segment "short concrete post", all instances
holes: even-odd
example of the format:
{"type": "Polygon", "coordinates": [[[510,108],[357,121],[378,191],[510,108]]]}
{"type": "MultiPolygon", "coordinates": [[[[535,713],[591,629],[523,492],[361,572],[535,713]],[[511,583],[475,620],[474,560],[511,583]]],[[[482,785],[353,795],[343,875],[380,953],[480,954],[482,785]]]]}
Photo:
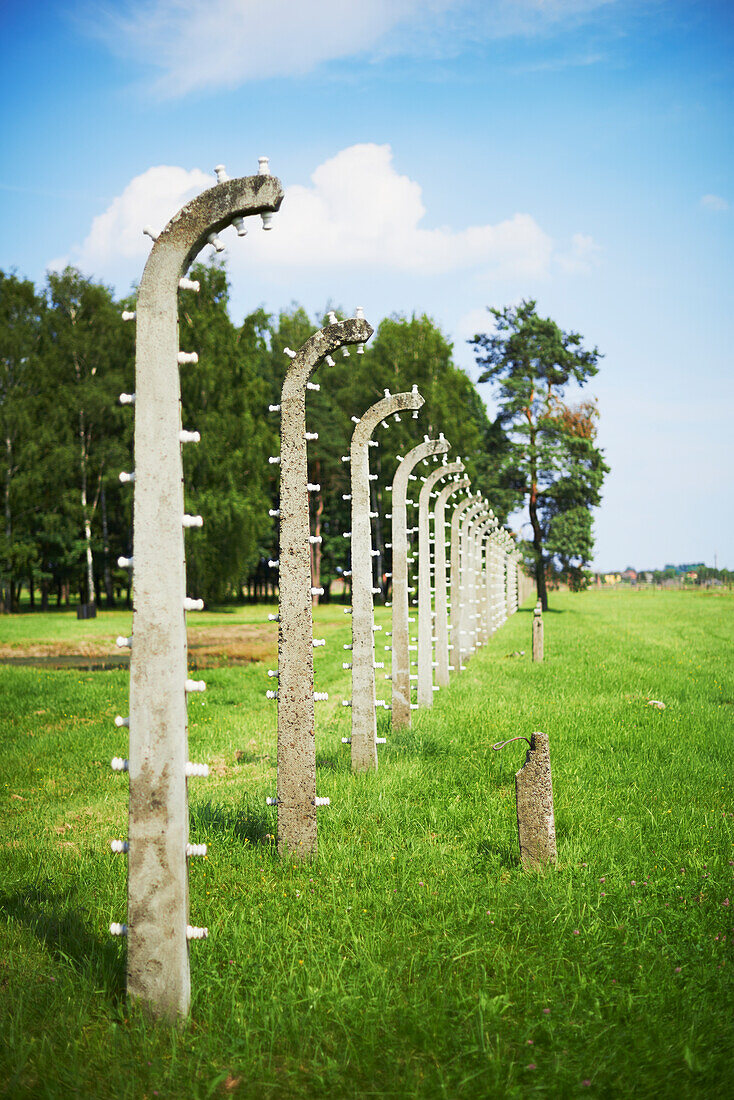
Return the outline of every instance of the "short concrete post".
{"type": "Polygon", "coordinates": [[[445,512],[448,499],[454,492],[469,488],[470,478],[456,479],[439,491],[434,511],[435,553],[434,558],[435,592],[436,660],[437,664],[436,677],[439,687],[448,687],[450,678],[450,664],[446,562],[446,542],[445,535],[446,527],[445,512]]]}
{"type": "Polygon", "coordinates": [[[470,509],[474,508],[481,499],[480,494],[473,495],[470,493],[465,500],[456,506],[452,513],[451,526],[450,569],[450,592],[451,612],[449,625],[451,653],[456,671],[461,671],[461,647],[462,591],[461,527],[464,517],[470,509]]]}
{"type": "Polygon", "coordinates": [[[532,628],[532,661],[542,662],[544,658],[544,633],[541,602],[539,600],[534,610],[532,628]]]}
{"type": "MultiPolygon", "coordinates": [[[[419,531],[418,554],[419,565],[418,582],[419,596],[418,613],[418,679],[417,702],[419,707],[430,707],[433,703],[433,652],[434,624],[431,591],[430,528],[430,501],[435,485],[443,478],[462,473],[464,469],[463,463],[459,461],[441,466],[425,477],[419,496],[419,531]]],[[[434,548],[445,540],[445,530],[434,526],[434,548]]],[[[437,570],[433,573],[436,578],[434,587],[438,587],[437,570]]],[[[444,563],[444,587],[445,583],[445,567],[444,563]]]]}
{"type": "Polygon", "coordinates": [[[530,745],[523,768],[516,773],[516,792],[520,858],[525,867],[536,867],[555,862],[557,857],[550,757],[548,736],[544,733],[533,732],[530,739],[530,745]]]}
{"type": "Polygon", "coordinates": [[[311,336],[291,359],[282,387],[281,410],[279,594],[278,727],[277,767],[277,830],[279,853],[304,858],[315,856],[317,848],[313,658],[313,632],[311,580],[305,401],[308,381],[319,363],[343,345],[363,344],[374,332],[366,320],[353,318],[328,325],[311,336]]]}
{"type": "Polygon", "coordinates": [[[392,553],[393,557],[392,660],[392,726],[411,726],[411,715],[408,569],[407,514],[407,489],[410,480],[418,480],[413,470],[418,463],[433,455],[444,454],[449,450],[449,443],[443,438],[426,440],[410,450],[400,463],[393,479],[392,492],[392,553]]]}
{"type": "Polygon", "coordinates": [[[136,394],[122,396],[135,405],[134,595],[134,618],[130,673],[130,714],[117,723],[130,729],[129,761],[117,760],[114,766],[129,773],[130,793],[127,849],[128,855],[128,925],[114,924],[114,932],[127,931],[127,989],[131,998],[147,1006],[154,1014],[171,1019],[187,1015],[190,1001],[188,938],[204,938],[205,930],[188,926],[188,826],[187,775],[207,775],[207,766],[188,763],[187,726],[187,693],[204,690],[205,683],[187,679],[186,609],[202,606],[186,597],[184,528],[202,525],[202,518],[184,515],[180,406],[179,363],[196,362],[196,354],[179,351],[178,288],[199,289],[182,277],[202,247],[218,239],[213,235],[240,219],[258,214],[270,217],[280,206],[284,192],[278,179],[265,175],[223,181],[186,204],[156,237],[138,288],[136,312],[136,394]]]}
{"type": "Polygon", "coordinates": [[[369,450],[375,428],[390,416],[404,410],[419,410],[425,401],[414,387],[413,392],[386,396],[363,414],[353,432],[350,451],[351,485],[352,663],[351,734],[351,761],[354,772],[377,768],[377,758],[375,694],[373,553],[371,536],[369,450]]]}

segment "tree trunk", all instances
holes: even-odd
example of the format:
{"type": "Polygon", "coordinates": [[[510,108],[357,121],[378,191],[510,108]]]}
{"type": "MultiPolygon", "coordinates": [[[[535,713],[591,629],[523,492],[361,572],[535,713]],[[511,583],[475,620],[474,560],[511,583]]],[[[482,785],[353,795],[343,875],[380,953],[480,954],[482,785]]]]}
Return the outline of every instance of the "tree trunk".
{"type": "MultiPolygon", "coordinates": [[[[10,551],[12,535],[12,519],[10,501],[10,492],[12,472],[12,439],[7,435],[6,440],[7,463],[4,493],[5,533],[8,549],[10,551]]],[[[8,576],[3,599],[3,610],[10,614],[13,610],[12,587],[12,577],[8,576]]]]}
{"type": "Polygon", "coordinates": [[[531,492],[529,507],[530,520],[533,531],[533,546],[535,561],[535,573],[538,599],[544,612],[548,610],[548,604],[541,530],[537,510],[537,499],[535,493],[531,492]]]}

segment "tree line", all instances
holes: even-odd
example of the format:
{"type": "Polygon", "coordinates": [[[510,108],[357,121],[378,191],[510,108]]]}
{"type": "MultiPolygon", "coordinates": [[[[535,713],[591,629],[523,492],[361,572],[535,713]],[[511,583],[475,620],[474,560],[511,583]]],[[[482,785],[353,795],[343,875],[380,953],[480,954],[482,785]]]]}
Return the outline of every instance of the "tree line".
{"type": "MultiPolygon", "coordinates": [[[[309,445],[309,481],[321,487],[310,495],[313,533],[323,537],[313,550],[313,584],[326,592],[349,566],[349,545],[342,533],[349,529],[349,468],[340,460],[349,450],[353,420],[389,390],[396,394],[417,385],[426,402],[417,420],[406,414],[381,432],[385,444],[373,452],[373,501],[378,578],[389,572],[389,531],[383,523],[398,457],[424,437],[442,431],[452,445],[451,458],[462,456],[474,489],[484,493],[502,523],[525,500],[530,503],[533,538],[526,547],[539,578],[552,569],[583,573],[593,546],[589,508],[597,502],[605,465],[595,444],[596,409],[592,403],[568,407],[561,399],[566,381],[595,373],[596,353],[580,353],[575,337],[547,321],[546,346],[534,350],[559,361],[532,393],[517,380],[539,370],[538,354],[520,356],[501,339],[536,324],[535,302],[495,314],[495,337],[477,336],[473,342],[484,380],[499,380],[498,415],[492,420],[471,378],[453,363],[452,346],[429,316],[392,317],[382,320],[364,352],[319,365],[315,378],[321,389],[308,394],[308,430],[319,434],[309,445]],[[524,427],[529,409],[535,422],[531,435],[524,427]]],[[[32,607],[68,604],[71,599],[110,606],[130,598],[128,571],[118,568],[117,557],[132,555],[132,486],[120,481],[119,472],[132,470],[134,413],[119,403],[119,394],[134,390],[134,322],[123,322],[121,312],[135,309],[134,298],[116,299],[111,289],[71,268],[49,275],[42,290],[13,272],[0,274],[0,490],[4,503],[0,538],[0,589],[3,610],[16,610],[24,587],[32,607]]],[[[297,349],[327,318],[312,319],[296,304],[274,316],[257,308],[238,325],[230,318],[227,268],[217,261],[196,264],[189,275],[200,282],[199,294],[180,294],[180,348],[198,353],[199,363],[180,367],[183,427],[201,432],[201,444],[183,448],[186,510],[205,516],[205,526],[187,535],[187,571],[191,590],[210,603],[265,596],[276,580],[266,561],[277,554],[278,470],[267,458],[278,453],[279,419],[267,406],[278,403],[288,360],[284,348],[297,349]]]]}

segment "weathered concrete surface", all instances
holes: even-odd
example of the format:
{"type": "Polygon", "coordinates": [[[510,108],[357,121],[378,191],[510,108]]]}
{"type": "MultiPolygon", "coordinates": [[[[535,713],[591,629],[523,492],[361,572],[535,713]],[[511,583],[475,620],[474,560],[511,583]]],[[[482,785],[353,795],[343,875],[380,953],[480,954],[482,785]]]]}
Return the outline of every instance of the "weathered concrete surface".
{"type": "Polygon", "coordinates": [[[186,855],[189,825],[185,768],[188,759],[186,691],[187,665],[185,599],[186,577],[182,518],[184,513],[179,382],[178,282],[211,233],[228,226],[235,219],[278,210],[284,194],[280,182],[272,176],[254,176],[216,185],[185,205],[170,221],[153,244],[138,290],[136,310],[135,490],[134,499],[134,616],[130,674],[127,987],[129,995],[159,1015],[171,1019],[187,1015],[190,999],[188,944],[188,881],[186,855]]]}
{"type": "Polygon", "coordinates": [[[474,624],[474,640],[475,648],[486,644],[489,636],[486,624],[487,615],[486,564],[484,549],[486,535],[498,523],[490,509],[490,515],[473,527],[473,552],[476,565],[475,572],[475,587],[474,600],[476,608],[476,618],[474,624]]]}
{"type": "Polygon", "coordinates": [[[393,557],[392,662],[392,726],[411,726],[410,662],[409,655],[409,621],[407,514],[406,503],[409,480],[416,465],[429,456],[446,453],[451,445],[443,438],[432,440],[427,440],[410,450],[399,465],[393,480],[392,493],[392,553],[393,557]]]}
{"type": "Polygon", "coordinates": [[[306,385],[317,366],[325,357],[344,345],[364,343],[373,333],[371,326],[363,319],[352,318],[326,326],[307,340],[290,363],[282,386],[281,412],[279,595],[278,735],[277,756],[277,831],[278,849],[281,854],[307,858],[315,856],[317,848],[314,687],[313,680],[313,630],[309,542],[310,526],[308,499],[307,453],[305,405],[306,385]]]}
{"type": "Polygon", "coordinates": [[[451,521],[450,570],[450,594],[451,610],[449,626],[452,662],[457,673],[461,668],[461,656],[460,639],[462,602],[461,557],[461,524],[466,513],[477,505],[481,498],[480,494],[474,495],[470,493],[467,498],[454,508],[451,521]]]}
{"type": "Polygon", "coordinates": [[[548,735],[536,732],[531,734],[530,745],[523,768],[516,773],[517,818],[521,862],[528,867],[536,867],[551,862],[555,862],[557,857],[549,744],[548,735]]]}
{"type": "Polygon", "coordinates": [[[418,410],[425,402],[418,392],[386,396],[365,412],[353,432],[350,451],[351,484],[351,555],[352,589],[352,690],[351,762],[353,771],[363,771],[377,768],[374,649],[373,558],[370,513],[369,451],[373,433],[378,424],[400,410],[418,410]]]}
{"type": "MultiPolygon", "coordinates": [[[[463,463],[458,461],[437,468],[425,477],[419,495],[418,570],[418,665],[417,698],[418,706],[432,707],[433,703],[433,653],[434,623],[431,593],[430,518],[432,510],[430,506],[431,496],[437,483],[444,478],[462,473],[464,469],[463,463]]],[[[434,525],[434,550],[440,540],[445,551],[445,530],[434,525]]],[[[444,560],[444,591],[445,587],[445,564],[444,560]]]]}
{"type": "Polygon", "coordinates": [[[534,610],[532,628],[532,660],[538,662],[542,662],[544,658],[544,633],[541,602],[539,600],[534,610]]]}
{"type": "Polygon", "coordinates": [[[437,660],[436,679],[440,687],[448,686],[450,678],[448,611],[446,564],[446,524],[445,515],[448,498],[454,493],[469,488],[470,478],[462,478],[451,483],[439,491],[434,511],[435,550],[434,555],[435,593],[436,662],[437,660]]]}

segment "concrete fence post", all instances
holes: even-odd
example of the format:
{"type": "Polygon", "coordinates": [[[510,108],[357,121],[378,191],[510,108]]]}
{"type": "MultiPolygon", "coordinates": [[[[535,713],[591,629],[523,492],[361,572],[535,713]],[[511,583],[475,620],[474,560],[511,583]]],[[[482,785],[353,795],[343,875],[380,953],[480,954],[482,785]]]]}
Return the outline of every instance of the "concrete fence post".
{"type": "Polygon", "coordinates": [[[181,430],[179,365],[198,362],[196,354],[179,350],[178,289],[198,290],[198,284],[184,278],[189,265],[207,243],[223,248],[216,234],[234,223],[240,232],[244,218],[262,214],[264,224],[280,206],[284,192],[279,181],[262,170],[258,176],[230,180],[218,169],[219,183],[185,205],[159,234],[145,229],[154,242],[138,288],[136,311],[136,394],[120,396],[123,404],[135,404],[134,558],[119,560],[134,571],[134,624],[131,638],[122,640],[131,646],[129,717],[118,717],[117,725],[129,728],[129,760],[115,759],[113,767],[128,772],[130,792],[127,842],[113,842],[128,855],[128,923],[111,925],[111,932],[127,934],[127,989],[130,997],[168,1020],[186,1016],[190,1003],[189,938],[205,938],[206,929],[189,926],[187,857],[200,853],[202,847],[188,844],[187,776],[208,774],[208,767],[188,762],[187,695],[205,689],[205,683],[187,677],[186,613],[204,606],[186,593],[184,529],[202,526],[203,518],[184,514],[181,445],[198,441],[198,433],[181,430]]]}
{"type": "Polygon", "coordinates": [[[400,462],[392,483],[392,553],[393,557],[392,642],[392,723],[394,727],[411,726],[410,662],[407,517],[407,491],[410,480],[417,480],[417,475],[412,472],[418,463],[434,455],[445,454],[451,445],[443,438],[431,440],[427,439],[410,450],[400,462]]]}
{"type": "Polygon", "coordinates": [[[544,658],[544,633],[542,611],[542,606],[539,600],[534,608],[532,628],[532,660],[538,662],[542,662],[544,658]]]}
{"type": "Polygon", "coordinates": [[[439,491],[434,511],[435,550],[434,563],[435,585],[435,606],[437,682],[440,687],[448,687],[450,679],[450,664],[447,583],[446,543],[445,535],[447,524],[445,519],[446,505],[450,496],[456,492],[468,488],[470,484],[469,477],[454,481],[439,491]]]}
{"type": "Polygon", "coordinates": [[[527,867],[537,867],[556,861],[557,855],[551,771],[548,735],[535,731],[531,736],[524,766],[516,774],[516,791],[519,844],[521,862],[527,867]]]}
{"type": "Polygon", "coordinates": [[[315,856],[317,849],[314,683],[313,678],[313,626],[307,460],[306,393],[311,376],[318,365],[340,347],[363,344],[373,333],[371,326],[360,317],[329,324],[311,336],[296,353],[292,353],[282,388],[281,409],[279,590],[277,696],[278,703],[277,784],[277,836],[279,853],[306,859],[315,856]]]}
{"type": "MultiPolygon", "coordinates": [[[[435,633],[433,603],[431,589],[430,518],[431,512],[430,503],[434,488],[441,479],[462,473],[464,469],[463,463],[459,460],[454,463],[443,465],[425,476],[419,495],[418,572],[418,678],[417,702],[419,707],[430,707],[433,703],[433,658],[435,633]]],[[[445,531],[434,524],[434,551],[440,542],[445,547],[445,531]]],[[[433,574],[435,578],[434,588],[438,587],[437,569],[433,574]]],[[[445,567],[444,563],[444,591],[445,587],[445,567]]]]}
{"type": "Polygon", "coordinates": [[[456,671],[462,670],[460,637],[462,612],[462,592],[461,527],[464,516],[481,501],[481,494],[470,494],[453,509],[451,523],[450,566],[450,595],[451,611],[449,624],[451,661],[456,671]]]}
{"type": "Polygon", "coordinates": [[[387,391],[385,397],[366,411],[359,420],[353,432],[350,450],[351,492],[352,665],[351,730],[351,761],[354,772],[377,768],[374,638],[374,606],[373,555],[371,534],[369,449],[374,443],[372,435],[377,425],[392,415],[405,410],[418,411],[425,401],[414,387],[412,392],[392,395],[387,391]]]}
{"type": "Polygon", "coordinates": [[[473,653],[473,630],[476,619],[476,592],[474,546],[472,528],[477,519],[485,517],[488,507],[486,501],[481,498],[465,512],[461,519],[459,533],[460,559],[460,609],[458,639],[452,636],[452,641],[458,650],[459,668],[463,668],[464,662],[473,653]]]}

